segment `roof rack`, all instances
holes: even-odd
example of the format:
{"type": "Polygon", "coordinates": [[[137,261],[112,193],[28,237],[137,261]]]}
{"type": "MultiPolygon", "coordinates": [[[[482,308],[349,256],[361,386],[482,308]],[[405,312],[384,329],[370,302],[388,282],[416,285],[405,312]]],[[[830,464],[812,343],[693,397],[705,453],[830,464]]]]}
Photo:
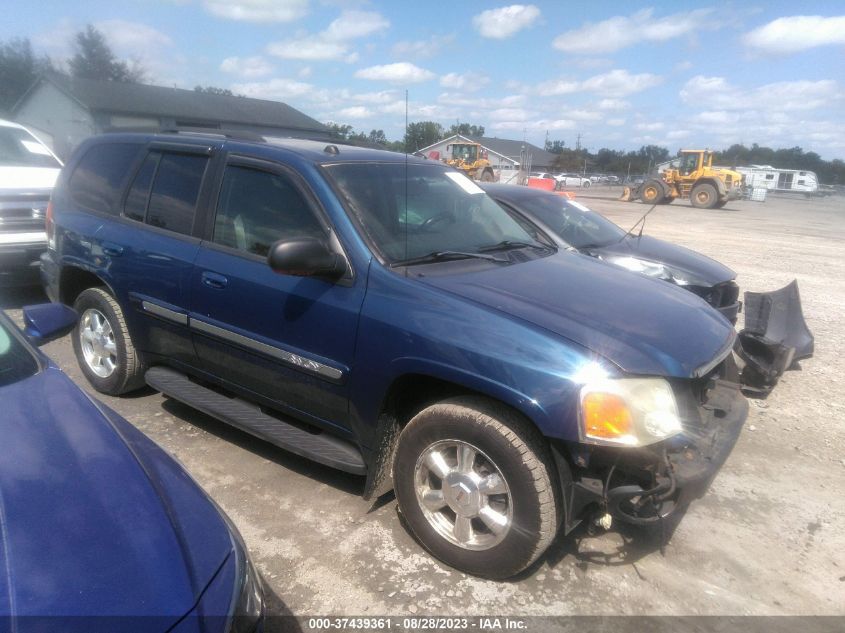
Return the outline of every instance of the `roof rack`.
{"type": "Polygon", "coordinates": [[[191,127],[156,127],[111,127],[104,130],[107,133],[143,133],[166,134],[178,134],[198,136],[211,136],[235,140],[240,140],[258,142],[266,142],[265,137],[255,132],[244,130],[233,130],[213,128],[191,127]]]}

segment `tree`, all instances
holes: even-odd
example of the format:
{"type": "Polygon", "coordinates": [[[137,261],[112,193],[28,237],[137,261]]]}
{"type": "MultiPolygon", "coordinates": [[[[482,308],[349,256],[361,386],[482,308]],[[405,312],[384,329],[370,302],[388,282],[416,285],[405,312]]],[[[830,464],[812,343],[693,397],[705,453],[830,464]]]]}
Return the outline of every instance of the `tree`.
{"type": "Polygon", "coordinates": [[[388,143],[386,136],[383,130],[376,130],[374,129],[369,132],[368,140],[371,144],[381,146],[386,146],[388,143]]]}
{"type": "Polygon", "coordinates": [[[331,136],[340,140],[348,140],[353,133],[353,127],[349,125],[338,124],[330,121],[325,123],[327,127],[329,127],[331,136]]]}
{"type": "Polygon", "coordinates": [[[199,93],[219,95],[230,96],[234,96],[231,90],[212,86],[206,86],[198,85],[194,87],[194,91],[199,93]]]}
{"type": "Polygon", "coordinates": [[[555,154],[561,154],[565,148],[565,142],[560,140],[550,141],[547,140],[545,143],[545,151],[555,154]]]}
{"type": "Polygon", "coordinates": [[[444,138],[444,131],[442,126],[438,123],[431,121],[409,123],[404,139],[405,152],[412,153],[433,144],[444,138]]]}
{"type": "Polygon", "coordinates": [[[457,135],[459,134],[468,137],[484,137],[485,128],[482,126],[465,123],[458,123],[460,124],[453,125],[449,128],[449,132],[447,136],[457,135]]]}
{"type": "Polygon", "coordinates": [[[35,81],[39,75],[53,69],[50,60],[45,56],[38,57],[33,53],[30,41],[25,38],[16,38],[0,44],[0,112],[8,112],[35,81]]]}
{"type": "Polygon", "coordinates": [[[75,54],[69,61],[70,71],[73,77],[109,81],[140,83],[144,78],[145,72],[136,61],[131,65],[116,58],[101,32],[89,24],[84,31],[80,31],[75,37],[75,54]]]}

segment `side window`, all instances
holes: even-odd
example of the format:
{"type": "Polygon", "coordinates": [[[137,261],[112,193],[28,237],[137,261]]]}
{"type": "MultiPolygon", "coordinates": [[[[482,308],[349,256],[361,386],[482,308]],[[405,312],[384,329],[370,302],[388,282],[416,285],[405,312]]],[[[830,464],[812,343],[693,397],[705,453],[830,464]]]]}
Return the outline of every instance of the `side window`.
{"type": "Polygon", "coordinates": [[[86,209],[104,213],[117,213],[116,204],[120,194],[120,186],[142,145],[131,143],[103,143],[92,146],[82,158],[72,173],[69,183],[69,191],[75,203],[86,209]]]}
{"type": "Polygon", "coordinates": [[[228,166],[225,171],[216,213],[213,238],[214,243],[266,257],[272,244],[278,240],[297,237],[323,237],[325,232],[303,197],[290,180],[285,176],[247,167],[228,166]]]}
{"type": "Polygon", "coordinates": [[[151,225],[187,235],[191,233],[196,205],[203,177],[208,161],[206,156],[183,154],[165,154],[161,156],[152,187],[146,218],[146,222],[151,225]]]}
{"type": "Polygon", "coordinates": [[[145,220],[147,203],[151,185],[159,162],[160,154],[156,152],[147,155],[130,188],[124,206],[124,215],[129,218],[141,222],[145,220]]]}

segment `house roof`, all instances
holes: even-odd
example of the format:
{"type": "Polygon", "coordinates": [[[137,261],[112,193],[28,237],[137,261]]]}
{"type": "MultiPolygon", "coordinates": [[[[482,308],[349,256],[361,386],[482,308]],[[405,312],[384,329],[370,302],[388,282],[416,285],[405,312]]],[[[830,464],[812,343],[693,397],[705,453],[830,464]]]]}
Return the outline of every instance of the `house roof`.
{"type": "Polygon", "coordinates": [[[453,135],[421,150],[422,153],[435,145],[459,139],[466,141],[478,143],[489,151],[519,163],[523,147],[532,157],[532,165],[550,166],[557,156],[530,143],[522,141],[492,137],[473,137],[461,135],[453,135]]]}
{"type": "MultiPolygon", "coordinates": [[[[246,124],[267,127],[276,127],[329,133],[328,128],[321,123],[284,103],[252,98],[201,93],[197,91],[142,84],[72,78],[57,74],[50,74],[42,77],[39,81],[49,81],[89,110],[130,115],[153,116],[164,116],[193,121],[208,121],[246,124]]],[[[32,92],[32,87],[16,106],[16,111],[32,92]]]]}

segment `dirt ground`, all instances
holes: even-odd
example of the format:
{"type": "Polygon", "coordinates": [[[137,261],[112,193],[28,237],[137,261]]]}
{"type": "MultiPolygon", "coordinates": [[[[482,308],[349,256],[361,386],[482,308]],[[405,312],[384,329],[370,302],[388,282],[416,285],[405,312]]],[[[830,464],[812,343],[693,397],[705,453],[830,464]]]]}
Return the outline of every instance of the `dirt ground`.
{"type": "MultiPolygon", "coordinates": [[[[98,396],[180,460],[236,523],[269,587],[275,592],[274,611],[302,616],[333,614],[379,615],[436,614],[756,615],[814,614],[845,615],[845,343],[845,199],[770,198],[766,203],[735,202],[720,210],[699,211],[682,202],[657,209],[648,217],[644,232],[696,249],[735,269],[742,289],[772,290],[798,278],[806,319],[816,338],[816,357],[802,363],[802,370],[788,373],[767,401],[755,401],[740,441],[707,496],[694,504],[661,552],[660,542],[617,529],[592,537],[583,529],[559,539],[539,563],[512,582],[487,582],[446,568],[424,552],[401,525],[393,499],[377,508],[361,499],[363,480],[307,462],[149,391],[121,399],[98,396]]],[[[616,189],[595,187],[577,198],[628,229],[647,208],[643,204],[615,202],[616,189]]],[[[46,350],[80,386],[87,389],[67,338],[46,346],[46,350]]],[[[0,305],[19,319],[19,306],[44,300],[38,290],[0,294],[0,305]]]]}

